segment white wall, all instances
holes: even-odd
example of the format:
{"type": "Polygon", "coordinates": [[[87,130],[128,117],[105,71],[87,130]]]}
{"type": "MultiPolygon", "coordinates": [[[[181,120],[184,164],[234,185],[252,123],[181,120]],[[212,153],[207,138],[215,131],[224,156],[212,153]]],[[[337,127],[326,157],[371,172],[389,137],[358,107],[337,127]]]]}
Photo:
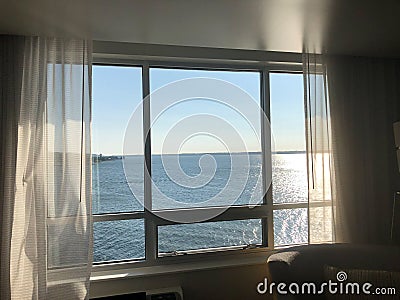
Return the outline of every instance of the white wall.
{"type": "Polygon", "coordinates": [[[185,300],[224,300],[273,299],[265,295],[259,295],[256,290],[257,283],[262,282],[267,275],[267,269],[266,264],[260,264],[256,265],[219,268],[211,270],[204,270],[184,272],[173,274],[139,277],[124,279],[112,280],[108,282],[95,282],[91,284],[91,298],[111,295],[116,294],[122,294],[174,286],[180,286],[182,287],[185,300]]]}

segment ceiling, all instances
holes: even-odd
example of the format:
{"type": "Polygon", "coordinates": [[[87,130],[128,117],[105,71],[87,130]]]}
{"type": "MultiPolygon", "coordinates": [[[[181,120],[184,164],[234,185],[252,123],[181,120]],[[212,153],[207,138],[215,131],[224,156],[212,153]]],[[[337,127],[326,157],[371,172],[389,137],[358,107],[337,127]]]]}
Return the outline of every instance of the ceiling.
{"type": "Polygon", "coordinates": [[[319,52],[355,55],[400,57],[400,0],[240,0],[150,0],[144,1],[130,0],[0,0],[0,32],[14,34],[31,34],[88,36],[96,40],[175,45],[260,50],[291,52],[300,52],[305,48],[319,52]]]}

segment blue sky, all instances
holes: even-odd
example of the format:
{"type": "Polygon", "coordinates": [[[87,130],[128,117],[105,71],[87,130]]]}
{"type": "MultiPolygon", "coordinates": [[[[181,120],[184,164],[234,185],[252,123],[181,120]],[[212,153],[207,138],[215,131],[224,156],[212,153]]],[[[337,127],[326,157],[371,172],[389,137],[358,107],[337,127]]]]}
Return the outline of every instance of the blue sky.
{"type": "Polygon", "coordinates": [[[275,151],[289,151],[293,150],[298,151],[305,151],[305,118],[304,107],[303,84],[303,74],[295,74],[273,73],[270,78],[270,94],[271,102],[270,106],[271,112],[271,125],[275,143],[275,151]]]}
{"type": "MultiPolygon", "coordinates": [[[[122,154],[123,142],[125,130],[132,113],[142,100],[141,69],[137,67],[126,67],[94,66],[93,70],[92,143],[92,152],[106,155],[117,154],[122,154]]],[[[275,142],[275,150],[279,151],[290,150],[304,150],[304,120],[302,75],[296,74],[271,74],[270,82],[271,98],[271,124],[275,142]]],[[[162,140],[171,131],[171,126],[186,116],[202,113],[206,114],[211,113],[231,123],[244,138],[248,151],[259,151],[260,146],[252,131],[251,126],[239,115],[227,107],[212,101],[203,99],[194,99],[188,102],[177,105],[163,113],[152,128],[152,153],[158,153],[169,150],[162,149],[162,140]]],[[[167,84],[181,79],[199,77],[210,77],[227,81],[238,86],[249,94],[257,103],[259,102],[260,78],[258,72],[240,72],[189,70],[151,69],[150,76],[150,87],[153,91],[167,84]]],[[[193,137],[184,142],[172,140],[179,134],[170,134],[169,138],[173,141],[182,145],[180,152],[226,152],[223,142],[214,137],[204,134],[193,137]]],[[[233,130],[231,136],[229,131],[225,130],[225,137],[228,141],[230,151],[243,151],[236,141],[233,130]]],[[[260,124],[260,115],[256,112],[250,117],[254,124],[260,124]]],[[[138,145],[142,148],[142,131],[133,137],[138,145]]],[[[206,124],[219,129],[220,124],[206,124]]],[[[254,129],[259,131],[259,126],[254,129]]]]}

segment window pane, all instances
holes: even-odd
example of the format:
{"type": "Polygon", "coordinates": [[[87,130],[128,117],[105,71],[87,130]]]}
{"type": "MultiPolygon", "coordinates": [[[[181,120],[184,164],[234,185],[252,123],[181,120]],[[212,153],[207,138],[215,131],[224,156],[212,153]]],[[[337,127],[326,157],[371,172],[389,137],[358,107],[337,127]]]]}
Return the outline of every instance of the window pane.
{"type": "Polygon", "coordinates": [[[123,220],[119,221],[94,222],[94,262],[110,261],[115,260],[140,259],[145,258],[145,251],[144,244],[145,240],[144,225],[144,220],[123,220]]]}
{"type": "Polygon", "coordinates": [[[48,228],[47,235],[47,244],[48,250],[47,254],[48,268],[86,265],[88,261],[84,258],[88,257],[88,247],[87,242],[89,239],[89,230],[81,231],[76,229],[75,218],[56,218],[52,220],[49,219],[47,227],[48,228]],[[76,237],[75,239],[71,239],[72,235],[76,237]],[[69,238],[65,238],[66,235],[69,238]]]}
{"type": "Polygon", "coordinates": [[[258,245],[262,243],[262,233],[261,220],[236,220],[234,221],[228,221],[188,224],[184,224],[163,226],[158,228],[158,253],[166,253],[176,251],[182,251],[204,249],[220,247],[238,246],[243,245],[256,244],[258,245]]]}
{"type": "Polygon", "coordinates": [[[275,210],[273,214],[274,214],[274,240],[275,246],[281,246],[286,245],[308,243],[308,216],[306,208],[300,208],[298,209],[289,209],[275,210]]]}
{"type": "Polygon", "coordinates": [[[138,130],[135,137],[137,146],[136,153],[129,158],[136,164],[135,174],[131,174],[129,180],[139,186],[139,195],[133,195],[128,185],[124,172],[122,161],[123,144],[125,129],[133,112],[142,99],[141,67],[93,66],[93,96],[92,119],[92,133],[93,173],[92,188],[93,214],[101,213],[120,212],[144,210],[136,197],[143,195],[143,170],[144,166],[142,129],[138,130]]]}
{"type": "MultiPolygon", "coordinates": [[[[198,188],[185,187],[169,177],[163,165],[161,155],[153,155],[152,159],[153,173],[153,181],[159,191],[165,195],[175,200],[175,206],[170,205],[170,202],[163,201],[163,198],[158,198],[153,197],[153,207],[157,209],[162,209],[176,207],[190,206],[194,207],[201,206],[209,206],[205,202],[213,197],[217,197],[225,187],[230,179],[232,183],[230,187],[224,191],[227,198],[219,198],[218,205],[231,205],[231,199],[239,196],[234,204],[238,205],[243,204],[249,204],[251,196],[261,198],[261,188],[256,191],[256,184],[261,172],[262,159],[260,153],[252,153],[248,154],[250,164],[249,177],[245,171],[237,174],[235,178],[230,177],[232,155],[244,160],[247,159],[247,154],[208,154],[208,160],[203,160],[201,168],[211,168],[215,161],[216,166],[216,170],[213,178],[206,184],[198,188]],[[239,183],[248,181],[244,188],[239,183]],[[229,198],[231,194],[232,198],[229,198]]],[[[184,154],[182,155],[172,155],[164,156],[164,162],[169,161],[178,160],[183,171],[190,176],[195,176],[200,173],[199,161],[203,159],[202,154],[184,154]]]]}
{"type": "Polygon", "coordinates": [[[275,149],[272,155],[272,181],[273,199],[274,203],[284,203],[303,202],[307,201],[308,190],[307,189],[307,172],[305,148],[305,123],[303,93],[303,78],[302,74],[292,74],[270,73],[271,125],[273,136],[275,149]]]}
{"type": "MultiPolygon", "coordinates": [[[[255,72],[214,71],[204,70],[159,69],[153,67],[150,71],[150,81],[151,91],[156,93],[159,88],[179,80],[200,78],[215,79],[219,82],[224,81],[226,85],[232,86],[245,96],[251,104],[237,110],[235,95],[228,99],[216,99],[191,93],[189,99],[169,105],[165,109],[161,109],[165,103],[152,94],[151,103],[152,145],[153,208],[158,209],[246,204],[257,202],[262,198],[261,169],[260,114],[259,106],[260,100],[260,74],[255,72]],[[223,104],[217,100],[224,100],[223,104]]],[[[206,93],[216,92],[205,82],[196,81],[195,86],[206,93]]]]}
{"type": "Polygon", "coordinates": [[[306,153],[277,153],[272,155],[272,168],[273,174],[272,178],[274,203],[282,203],[307,202],[308,193],[307,184],[306,153]]]}

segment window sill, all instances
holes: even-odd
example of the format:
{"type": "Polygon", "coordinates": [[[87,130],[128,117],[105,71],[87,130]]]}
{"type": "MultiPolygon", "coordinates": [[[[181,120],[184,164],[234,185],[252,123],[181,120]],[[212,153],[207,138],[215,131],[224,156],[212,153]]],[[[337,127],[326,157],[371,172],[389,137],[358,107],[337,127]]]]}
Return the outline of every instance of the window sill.
{"type": "Polygon", "coordinates": [[[173,274],[201,270],[207,270],[219,268],[253,265],[266,263],[267,258],[275,252],[265,248],[253,249],[237,251],[231,251],[235,253],[213,253],[213,255],[199,259],[198,255],[182,260],[178,257],[173,260],[167,260],[161,259],[155,264],[149,265],[144,262],[114,263],[100,265],[94,266],[92,271],[91,282],[99,282],[106,281],[139,277],[154,276],[168,274],[173,274]]]}

